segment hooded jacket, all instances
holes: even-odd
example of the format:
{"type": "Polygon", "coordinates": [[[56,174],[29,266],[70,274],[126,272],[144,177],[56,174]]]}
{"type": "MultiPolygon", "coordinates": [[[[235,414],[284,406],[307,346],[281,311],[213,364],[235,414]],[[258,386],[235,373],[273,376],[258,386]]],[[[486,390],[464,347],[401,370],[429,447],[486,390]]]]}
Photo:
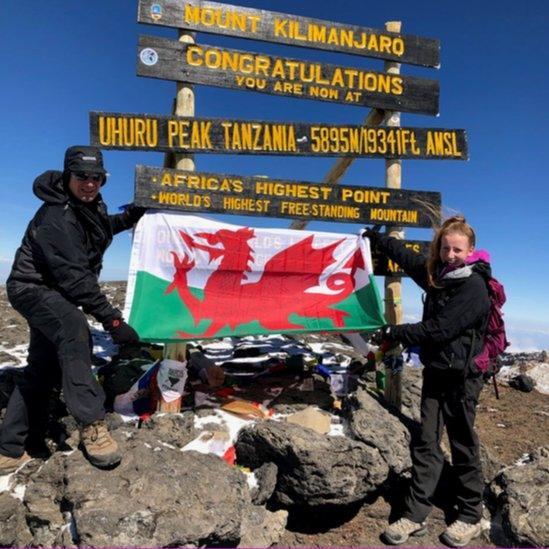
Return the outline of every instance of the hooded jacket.
{"type": "Polygon", "coordinates": [[[490,302],[486,280],[491,275],[490,266],[487,262],[480,260],[447,272],[441,267],[436,281],[438,288],[428,285],[427,257],[412,251],[406,247],[402,240],[380,234],[375,240],[376,248],[398,263],[401,267],[426,293],[422,321],[418,323],[400,325],[392,327],[390,336],[408,346],[420,345],[420,359],[425,366],[440,369],[451,369],[463,371],[468,369],[473,357],[481,352],[490,309],[490,302]]]}
{"type": "Polygon", "coordinates": [[[76,306],[81,306],[84,312],[93,316],[100,322],[105,323],[122,316],[119,310],[112,306],[100,289],[98,282],[103,256],[114,235],[131,227],[134,222],[127,213],[109,215],[100,194],[91,204],[84,204],[72,196],[63,182],[63,174],[59,171],[47,171],[34,180],[33,193],[44,202],[28,225],[20,247],[17,251],[10,275],[6,285],[10,299],[32,288],[54,289],[76,306]]]}

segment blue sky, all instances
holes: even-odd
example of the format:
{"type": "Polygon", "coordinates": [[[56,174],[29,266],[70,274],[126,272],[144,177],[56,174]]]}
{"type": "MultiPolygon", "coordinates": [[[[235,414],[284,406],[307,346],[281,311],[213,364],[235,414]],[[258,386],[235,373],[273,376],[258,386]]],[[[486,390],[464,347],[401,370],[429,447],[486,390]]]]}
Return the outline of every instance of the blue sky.
{"type": "MultiPolygon", "coordinates": [[[[242,0],[233,4],[379,28],[388,20],[402,20],[402,33],[441,39],[441,66],[440,70],[402,65],[402,74],[440,80],[440,116],[402,114],[402,126],[465,128],[469,137],[469,162],[416,160],[403,161],[403,188],[441,192],[446,209],[463,212],[477,231],[478,245],[491,253],[494,275],[504,283],[509,298],[504,310],[514,350],[549,348],[549,294],[546,288],[549,261],[545,241],[549,228],[547,209],[549,198],[546,170],[548,118],[545,114],[549,83],[549,49],[542,45],[549,24],[549,3],[541,0],[486,2],[471,1],[449,2],[394,0],[390,2],[257,0],[242,0]]],[[[4,281],[26,226],[40,203],[32,193],[32,180],[44,170],[61,168],[65,147],[89,142],[88,114],[89,110],[160,114],[170,114],[176,83],[136,77],[136,47],[139,33],[176,38],[177,30],[137,24],[137,0],[95,0],[91,2],[68,0],[4,2],[0,19],[2,82],[0,89],[2,120],[0,127],[0,204],[0,281],[4,281]]],[[[358,124],[364,119],[366,108],[195,85],[196,116],[358,124]]],[[[230,155],[196,155],[198,170],[245,175],[262,174],[272,177],[319,182],[334,163],[334,159],[230,155]]],[[[204,34],[198,34],[196,42],[349,66],[381,70],[382,61],[361,57],[204,34]]],[[[132,200],[135,164],[162,165],[160,153],[105,151],[105,161],[111,176],[102,193],[111,211],[132,200]]],[[[104,280],[119,280],[127,278],[131,238],[129,233],[118,236],[105,256],[104,280]]],[[[371,186],[384,186],[384,161],[358,158],[341,182],[371,186]]],[[[421,304],[419,291],[407,280],[402,287],[407,318],[417,317],[421,304]]],[[[286,227],[289,221],[225,216],[225,221],[243,224],[286,227]]],[[[308,228],[355,233],[359,225],[314,223],[308,228]]],[[[430,239],[428,229],[407,230],[406,238],[430,239]]]]}

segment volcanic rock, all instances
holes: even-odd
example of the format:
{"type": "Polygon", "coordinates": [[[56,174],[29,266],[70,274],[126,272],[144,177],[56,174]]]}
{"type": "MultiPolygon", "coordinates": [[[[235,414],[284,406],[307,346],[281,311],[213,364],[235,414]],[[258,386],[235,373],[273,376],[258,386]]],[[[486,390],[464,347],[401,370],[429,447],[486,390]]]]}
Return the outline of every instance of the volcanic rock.
{"type": "Polygon", "coordinates": [[[388,468],[377,449],[343,437],[332,437],[321,435],[311,429],[284,422],[266,421],[246,428],[240,432],[236,444],[237,459],[239,463],[255,469],[264,463],[273,462],[278,468],[278,475],[274,498],[284,506],[298,505],[314,506],[328,504],[344,505],[361,500],[380,486],[387,477],[388,468]]]}

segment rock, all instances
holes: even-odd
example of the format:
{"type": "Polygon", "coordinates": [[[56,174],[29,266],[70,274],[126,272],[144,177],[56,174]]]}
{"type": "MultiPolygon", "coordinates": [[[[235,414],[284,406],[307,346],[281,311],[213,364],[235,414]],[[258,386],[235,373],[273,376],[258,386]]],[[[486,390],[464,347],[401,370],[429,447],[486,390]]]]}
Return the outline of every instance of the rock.
{"type": "Polygon", "coordinates": [[[525,374],[520,374],[510,379],[508,383],[510,387],[519,390],[523,392],[531,392],[536,385],[536,381],[531,377],[525,374]]]}
{"type": "Polygon", "coordinates": [[[287,522],[288,512],[284,510],[279,510],[275,512],[271,512],[260,506],[252,505],[246,511],[243,518],[241,532],[241,538],[238,547],[268,548],[277,543],[284,532],[285,527],[287,522]]]}
{"type": "Polygon", "coordinates": [[[349,427],[354,437],[369,446],[378,449],[392,472],[400,474],[411,469],[412,463],[410,453],[410,434],[401,421],[380,404],[378,400],[361,387],[347,398],[345,409],[349,422],[349,427]]]}
{"type": "Polygon", "coordinates": [[[251,495],[252,503],[256,505],[263,505],[272,495],[276,487],[278,468],[274,463],[265,463],[255,470],[254,474],[257,482],[257,486],[251,490],[251,495]]]}
{"type": "Polygon", "coordinates": [[[27,525],[25,518],[25,508],[23,504],[20,500],[13,497],[6,492],[0,493],[0,523],[2,526],[0,529],[0,547],[21,547],[30,546],[32,539],[32,535],[27,525]]]}
{"type": "Polygon", "coordinates": [[[421,419],[420,405],[421,403],[421,393],[423,381],[422,368],[405,367],[403,371],[402,380],[402,391],[401,396],[402,406],[401,410],[403,415],[415,422],[419,423],[421,419]]]}
{"type": "Polygon", "coordinates": [[[549,447],[540,447],[532,454],[529,462],[516,465],[504,469],[494,482],[498,486],[492,491],[499,494],[498,503],[501,508],[504,529],[520,546],[529,545],[535,547],[545,547],[549,545],[549,447]]]}
{"type": "Polygon", "coordinates": [[[341,437],[332,437],[321,435],[310,429],[284,422],[267,421],[242,429],[235,445],[238,463],[255,469],[264,463],[273,462],[278,468],[278,476],[274,497],[280,503],[287,506],[296,505],[313,506],[327,504],[344,505],[361,500],[383,483],[388,473],[388,468],[377,449],[369,447],[360,442],[341,437]]]}
{"type": "Polygon", "coordinates": [[[62,528],[66,522],[61,509],[61,503],[63,499],[64,487],[64,464],[66,456],[60,453],[56,453],[32,476],[25,491],[24,502],[27,508],[27,523],[33,535],[32,545],[45,546],[56,546],[62,528]]]}
{"type": "Polygon", "coordinates": [[[486,445],[481,442],[480,443],[480,459],[484,480],[486,484],[490,484],[499,473],[504,465],[501,462],[497,461],[491,453],[486,445]]]}
{"type": "Polygon", "coordinates": [[[155,437],[167,444],[169,444],[177,448],[182,448],[196,437],[196,432],[194,426],[194,415],[192,411],[175,414],[155,414],[147,421],[143,423],[143,430],[153,431],[155,437]]]}
{"type": "Polygon", "coordinates": [[[109,431],[113,431],[122,427],[126,426],[126,424],[122,418],[118,413],[112,412],[108,412],[105,417],[105,422],[109,431]]]}
{"type": "Polygon", "coordinates": [[[331,425],[331,420],[330,415],[326,412],[310,406],[300,411],[292,414],[286,417],[286,421],[312,429],[318,433],[322,434],[326,434],[330,431],[331,425]]]}
{"type": "Polygon", "coordinates": [[[150,431],[144,429],[130,433],[129,439],[121,429],[113,433],[123,452],[123,462],[114,470],[102,471],[91,466],[77,451],[66,458],[66,469],[64,498],[74,517],[79,546],[229,546],[238,544],[244,514],[251,503],[245,475],[216,456],[175,450],[165,446],[159,438],[153,445],[150,431]]]}
{"type": "Polygon", "coordinates": [[[291,387],[287,388],[272,402],[270,407],[277,413],[286,414],[294,413],[310,406],[315,406],[321,409],[328,410],[332,410],[334,401],[329,385],[317,375],[314,376],[314,390],[310,391],[303,391],[296,387],[291,387]]]}

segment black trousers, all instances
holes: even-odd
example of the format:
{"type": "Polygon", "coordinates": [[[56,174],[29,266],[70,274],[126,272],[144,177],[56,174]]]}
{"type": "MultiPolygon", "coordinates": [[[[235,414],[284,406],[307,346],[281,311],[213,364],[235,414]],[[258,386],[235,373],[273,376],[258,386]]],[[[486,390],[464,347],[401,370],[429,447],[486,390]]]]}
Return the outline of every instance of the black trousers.
{"type": "Polygon", "coordinates": [[[0,454],[17,458],[24,452],[29,430],[39,432],[46,427],[49,399],[54,388],[61,386],[68,411],[79,423],[86,425],[104,418],[104,392],[91,372],[91,337],[89,327],[84,313],[54,290],[31,286],[15,291],[8,286],[8,296],[13,307],[28,320],[30,331],[28,362],[23,379],[11,395],[0,432],[0,454]]]}
{"type": "Polygon", "coordinates": [[[412,458],[413,464],[411,489],[405,501],[407,510],[403,516],[415,522],[425,521],[432,507],[430,500],[434,493],[441,475],[444,459],[440,444],[444,426],[446,426],[451,450],[453,468],[457,481],[457,492],[454,499],[458,509],[457,519],[467,523],[477,523],[482,517],[482,497],[484,484],[479,454],[479,442],[474,427],[476,407],[483,382],[482,376],[465,378],[462,372],[424,368],[421,406],[421,426],[419,435],[412,440],[412,458]]]}

